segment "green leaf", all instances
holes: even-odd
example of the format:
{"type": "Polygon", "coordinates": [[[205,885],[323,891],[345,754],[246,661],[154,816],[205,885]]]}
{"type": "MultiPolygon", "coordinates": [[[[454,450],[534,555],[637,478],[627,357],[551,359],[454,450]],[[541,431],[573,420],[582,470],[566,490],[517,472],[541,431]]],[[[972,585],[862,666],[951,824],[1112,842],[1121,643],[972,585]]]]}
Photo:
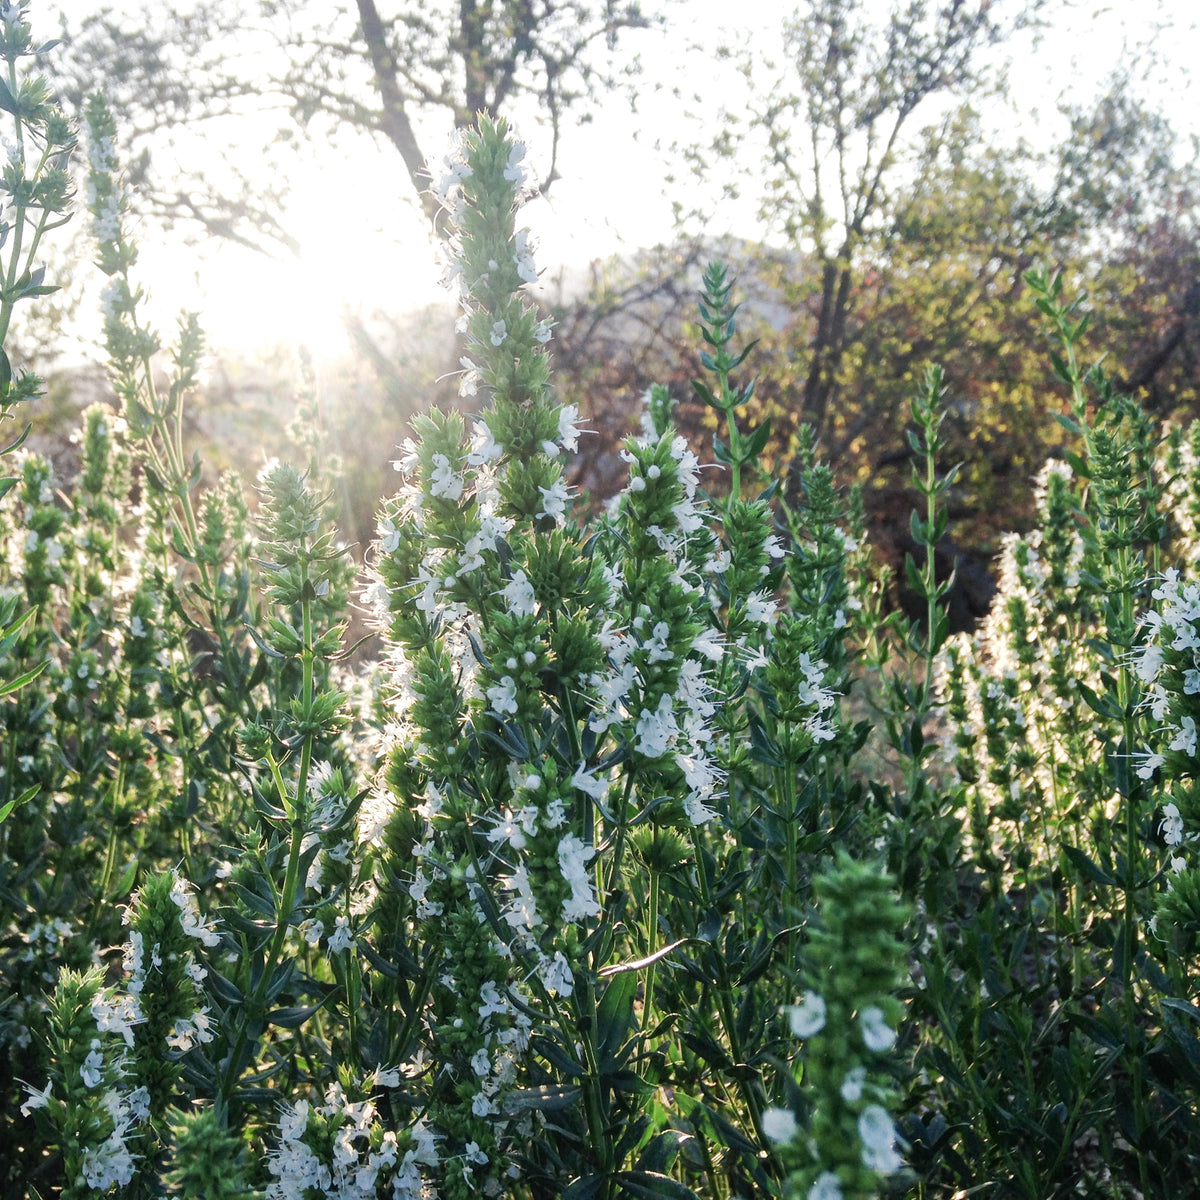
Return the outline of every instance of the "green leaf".
{"type": "Polygon", "coordinates": [[[1200,1008],[1187,1001],[1175,997],[1163,996],[1160,1001],[1163,1006],[1184,1014],[1192,1021],[1200,1024],[1200,1008]]]}
{"type": "Polygon", "coordinates": [[[23,673],[12,680],[0,685],[0,697],[5,697],[15,692],[37,677],[48,665],[48,660],[44,660],[29,670],[23,673]]]}
{"type": "Polygon", "coordinates": [[[772,739],[761,722],[750,713],[750,758],[772,768],[783,768],[784,758],[778,743],[772,739]]]}
{"type": "Polygon", "coordinates": [[[609,965],[598,972],[601,979],[628,972],[635,972],[655,964],[668,956],[680,946],[692,939],[684,938],[675,941],[647,956],[636,960],[609,965]]]}
{"type": "Polygon", "coordinates": [[[1049,356],[1056,375],[1065,383],[1072,386],[1074,382],[1074,376],[1060,355],[1052,351],[1049,356]]]}
{"type": "Polygon", "coordinates": [[[665,1175],[647,1171],[621,1172],[617,1177],[625,1191],[630,1195],[651,1200],[701,1200],[698,1195],[683,1184],[665,1175]]]}
{"type": "Polygon", "coordinates": [[[562,1193],[562,1200],[591,1200],[595,1196],[599,1195],[604,1184],[604,1177],[593,1175],[581,1178],[571,1183],[562,1193]]]}
{"type": "Polygon", "coordinates": [[[129,863],[122,875],[113,888],[108,898],[112,900],[118,900],[126,896],[131,892],[138,873],[139,864],[136,859],[129,863]]]}
{"type": "Polygon", "coordinates": [[[755,339],[746,345],[737,355],[733,357],[729,363],[729,369],[732,370],[741,365],[742,363],[757,345],[759,339],[755,339]]]}
{"type": "Polygon", "coordinates": [[[752,431],[745,440],[742,458],[742,462],[748,462],[758,457],[762,452],[770,436],[771,430],[771,421],[768,417],[760,426],[752,431]]]}
{"type": "Polygon", "coordinates": [[[1107,887],[1116,886],[1117,881],[1090,858],[1076,847],[1064,844],[1061,848],[1064,854],[1072,864],[1088,878],[1099,885],[1107,887]]]}
{"type": "Polygon", "coordinates": [[[614,1056],[624,1039],[625,1033],[634,1023],[634,1001],[638,986],[637,973],[629,972],[613,976],[605,990],[597,1015],[598,1054],[603,1058],[614,1056]]]}
{"type": "Polygon", "coordinates": [[[256,644],[266,657],[278,660],[281,660],[287,657],[277,651],[268,644],[251,624],[247,623],[245,627],[256,644]]]}
{"type": "Polygon", "coordinates": [[[929,545],[931,540],[925,521],[920,517],[917,511],[913,510],[910,514],[910,533],[916,543],[923,546],[929,545]]]}
{"type": "Polygon", "coordinates": [[[517,1090],[508,1093],[504,1096],[503,1107],[505,1114],[534,1110],[547,1111],[556,1111],[574,1106],[578,1101],[581,1094],[581,1088],[577,1086],[564,1086],[546,1085],[541,1087],[517,1090]]]}
{"type": "Polygon", "coordinates": [[[28,437],[32,429],[32,425],[27,423],[22,433],[9,444],[0,449],[0,456],[6,455],[22,446],[28,437]]]}
{"type": "Polygon", "coordinates": [[[269,1024],[288,1029],[297,1029],[306,1021],[323,1007],[325,1002],[323,1000],[315,1005],[298,1007],[294,1006],[279,1008],[267,1013],[267,1020],[269,1024]]]}
{"type": "Polygon", "coordinates": [[[16,116],[20,117],[21,113],[20,106],[10,90],[6,82],[0,77],[0,109],[8,112],[16,116]]]}
{"type": "Polygon", "coordinates": [[[1112,695],[1106,691],[1102,695],[1080,680],[1076,680],[1076,686],[1085,702],[1095,713],[1113,720],[1122,720],[1122,715],[1120,706],[1112,695]]]}

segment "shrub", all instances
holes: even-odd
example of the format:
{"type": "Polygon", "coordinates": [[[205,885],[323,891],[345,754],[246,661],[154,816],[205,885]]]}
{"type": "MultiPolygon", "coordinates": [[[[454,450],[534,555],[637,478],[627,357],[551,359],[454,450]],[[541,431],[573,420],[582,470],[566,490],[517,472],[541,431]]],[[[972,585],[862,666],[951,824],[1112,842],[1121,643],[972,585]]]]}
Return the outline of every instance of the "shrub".
{"type": "Polygon", "coordinates": [[[1159,436],[1146,416],[1075,362],[1080,314],[1051,279],[1030,278],[1054,336],[1077,452],[1045,474],[1038,530],[1008,544],[995,608],[976,638],[950,638],[932,553],[945,530],[941,376],[932,370],[912,406],[919,622],[890,614],[861,531],[861,498],[842,495],[807,441],[787,500],[757,465],[767,432],[737,417],[747,397],[731,282],[710,266],[699,309],[707,377],[695,390],[718,416],[719,489],[672,425],[670,392],[655,386],[623,455],[629,480],[609,512],[579,523],[563,466],[585,432],[552,390],[551,329],[523,295],[536,273],[531,236],[515,219],[528,189],[522,148],[502,121],[479,120],[436,169],[434,191],[452,219],[447,268],[462,301],[463,390],[487,396],[478,418],[431,410],[400,449],[401,490],[383,503],[364,593],[387,649],[351,671],[344,636],[353,573],[334,537],[317,435],[301,433],[307,470],[274,463],[261,474],[257,506],[233,477],[205,491],[180,449],[179,424],[202,350],[196,321],[183,319],[168,386],[156,386],[157,337],[140,322],[111,114],[90,102],[88,195],[99,243],[112,378],[120,407],[86,413],[79,476],[61,485],[30,455],[4,512],[3,585],[33,615],[0,642],[5,679],[29,679],[5,705],[0,875],[6,912],[1,944],[5,1193],[328,1197],[865,1197],[880,1194],[1183,1194],[1196,1174],[1196,880],[1187,853],[1195,820],[1198,585],[1190,583],[1197,475],[1192,431],[1159,436]]]}

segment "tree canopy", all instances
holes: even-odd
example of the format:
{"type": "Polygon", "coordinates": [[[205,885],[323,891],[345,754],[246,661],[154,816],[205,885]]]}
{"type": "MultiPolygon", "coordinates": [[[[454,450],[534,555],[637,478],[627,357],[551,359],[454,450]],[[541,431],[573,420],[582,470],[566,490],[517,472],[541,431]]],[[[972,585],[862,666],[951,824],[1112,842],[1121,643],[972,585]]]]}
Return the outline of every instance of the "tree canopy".
{"type": "Polygon", "coordinates": [[[79,108],[87,94],[102,90],[123,120],[135,194],[148,214],[252,245],[290,240],[279,214],[286,189],[287,154],[304,140],[366,135],[399,155],[414,198],[432,215],[423,163],[444,146],[450,128],[466,126],[481,111],[509,114],[549,128],[547,159],[536,164],[543,191],[556,179],[560,139],[572,120],[587,120],[586,102],[618,83],[619,73],[610,55],[621,35],[656,23],[637,0],[411,0],[319,4],[306,0],[214,0],[204,3],[102,7],[65,32],[66,47],[52,62],[56,84],[68,105],[79,108]],[[203,138],[203,154],[175,153],[195,146],[203,138]]]}

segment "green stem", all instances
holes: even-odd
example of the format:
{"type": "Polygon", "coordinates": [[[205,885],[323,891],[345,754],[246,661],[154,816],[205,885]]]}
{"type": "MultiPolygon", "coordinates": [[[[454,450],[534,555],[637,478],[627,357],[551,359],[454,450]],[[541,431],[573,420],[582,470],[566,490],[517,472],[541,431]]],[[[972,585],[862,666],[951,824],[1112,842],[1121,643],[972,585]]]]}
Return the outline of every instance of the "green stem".
{"type": "MultiPolygon", "coordinates": [[[[660,890],[660,872],[652,868],[649,873],[649,892],[645,942],[647,956],[653,954],[659,940],[658,925],[660,890]]],[[[646,970],[642,1028],[649,1029],[653,1019],[653,1000],[656,964],[652,963],[646,970]]]]}

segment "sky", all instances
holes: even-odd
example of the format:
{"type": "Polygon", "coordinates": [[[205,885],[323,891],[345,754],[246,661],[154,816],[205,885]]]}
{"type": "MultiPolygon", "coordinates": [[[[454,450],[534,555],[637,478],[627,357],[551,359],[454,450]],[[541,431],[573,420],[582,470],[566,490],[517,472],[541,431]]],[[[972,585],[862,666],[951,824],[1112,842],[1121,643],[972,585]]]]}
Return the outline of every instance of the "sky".
{"type": "MultiPolygon", "coordinates": [[[[427,241],[411,210],[397,200],[407,187],[395,152],[362,146],[352,155],[330,149],[315,151],[292,167],[292,198],[281,220],[301,246],[300,256],[271,258],[228,245],[200,252],[152,229],[141,231],[141,268],[161,324],[182,307],[199,309],[211,344],[236,354],[250,354],[259,346],[304,342],[319,356],[343,353],[347,346],[341,318],[344,313],[397,312],[441,299],[427,241]]],[[[778,0],[676,0],[673,30],[643,35],[640,47],[646,84],[636,115],[618,98],[592,113],[590,124],[563,136],[559,178],[547,198],[533,201],[522,215],[537,237],[539,266],[549,273],[672,239],[672,205],[663,187],[670,159],[660,147],[688,134],[686,112],[742,104],[737,74],[694,46],[735,38],[766,52],[779,45],[779,22],[795,5],[778,0]],[[676,98],[672,89],[693,93],[699,80],[707,97],[704,107],[676,98]]],[[[1009,109],[991,114],[998,130],[1042,140],[1056,136],[1055,100],[1066,94],[1084,101],[1095,95],[1110,72],[1148,38],[1156,22],[1164,29],[1151,43],[1158,60],[1147,88],[1149,99],[1164,105],[1180,131],[1200,134],[1200,110],[1190,71],[1200,57],[1195,0],[1065,0],[1051,32],[1037,47],[1026,39],[1005,50],[1013,102],[1009,109]]],[[[35,33],[54,34],[60,10],[72,20],[94,9],[94,0],[36,1],[32,11],[35,33]]],[[[746,201],[719,212],[714,228],[750,237],[760,236],[749,187],[746,201]]],[[[542,158],[541,130],[523,129],[534,163],[542,158]]],[[[753,163],[741,167],[752,183],[753,163]]]]}

